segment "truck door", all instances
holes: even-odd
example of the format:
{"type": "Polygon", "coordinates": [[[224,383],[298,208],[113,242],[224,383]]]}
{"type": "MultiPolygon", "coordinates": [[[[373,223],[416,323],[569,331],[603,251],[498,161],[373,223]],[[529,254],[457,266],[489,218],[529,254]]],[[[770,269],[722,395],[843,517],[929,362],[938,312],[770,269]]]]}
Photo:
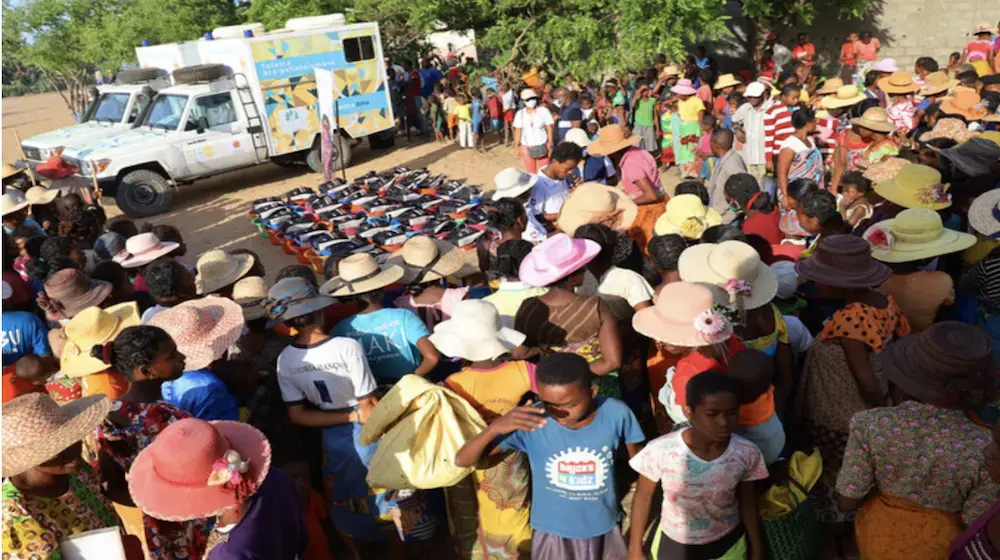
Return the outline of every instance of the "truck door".
{"type": "Polygon", "coordinates": [[[203,176],[250,165],[257,163],[251,135],[247,130],[246,122],[237,110],[232,91],[202,95],[193,100],[184,129],[188,137],[183,147],[184,159],[192,176],[203,176]]]}

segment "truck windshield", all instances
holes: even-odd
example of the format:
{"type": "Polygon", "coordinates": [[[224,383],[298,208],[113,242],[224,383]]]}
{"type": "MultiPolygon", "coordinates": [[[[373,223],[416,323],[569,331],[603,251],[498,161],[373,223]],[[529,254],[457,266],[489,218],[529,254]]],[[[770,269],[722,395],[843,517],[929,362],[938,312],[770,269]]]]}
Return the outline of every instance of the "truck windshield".
{"type": "Polygon", "coordinates": [[[174,130],[178,127],[188,100],[188,97],[184,95],[159,95],[154,99],[153,104],[148,114],[145,124],[152,128],[162,128],[166,130],[174,130]]]}
{"type": "Polygon", "coordinates": [[[106,93],[101,95],[97,103],[96,110],[94,111],[90,120],[98,122],[111,122],[116,123],[120,122],[124,114],[129,101],[130,95],[127,93],[106,93]]]}

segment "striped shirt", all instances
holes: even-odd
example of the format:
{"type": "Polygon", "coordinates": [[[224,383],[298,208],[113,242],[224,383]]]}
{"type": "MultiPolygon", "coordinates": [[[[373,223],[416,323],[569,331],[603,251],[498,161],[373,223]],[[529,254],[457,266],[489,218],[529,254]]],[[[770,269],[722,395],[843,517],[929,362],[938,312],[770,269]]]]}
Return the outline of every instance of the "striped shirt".
{"type": "Polygon", "coordinates": [[[791,114],[789,107],[779,100],[772,100],[765,111],[764,121],[765,141],[765,147],[764,152],[765,160],[770,160],[775,157],[782,143],[795,132],[792,125],[791,114]]]}
{"type": "Polygon", "coordinates": [[[994,313],[1000,312],[1000,251],[995,250],[989,255],[980,261],[967,272],[960,283],[967,289],[979,298],[984,305],[994,313]]]}
{"type": "Polygon", "coordinates": [[[756,109],[749,103],[745,103],[733,114],[733,122],[741,125],[745,133],[745,140],[742,152],[744,162],[748,165],[762,165],[766,164],[765,153],[765,141],[766,137],[764,128],[765,110],[765,104],[756,109]]]}

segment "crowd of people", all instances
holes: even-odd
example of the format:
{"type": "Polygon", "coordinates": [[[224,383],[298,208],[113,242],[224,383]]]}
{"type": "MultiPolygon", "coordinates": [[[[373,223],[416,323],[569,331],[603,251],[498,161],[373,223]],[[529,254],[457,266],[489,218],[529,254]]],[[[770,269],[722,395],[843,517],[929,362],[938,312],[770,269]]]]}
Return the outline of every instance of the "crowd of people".
{"type": "Polygon", "coordinates": [[[41,185],[25,169],[3,166],[2,558],[57,559],[82,538],[100,539],[100,558],[327,560],[336,557],[588,560],[822,558],[1000,560],[1000,130],[1000,77],[991,27],[983,24],[953,66],[922,56],[911,73],[879,54],[878,38],[853,34],[841,49],[839,77],[821,78],[807,35],[790,51],[768,36],[751,72],[723,75],[703,49],[678,66],[661,57],[651,68],[597,84],[567,77],[553,88],[538,68],[525,68],[522,84],[499,83],[497,90],[453,92],[462,78],[402,66],[412,93],[398,99],[414,127],[472,148],[489,127],[516,146],[524,166],[496,174],[487,235],[469,249],[415,234],[385,261],[363,252],[313,266],[291,264],[270,277],[253,251],[214,249],[190,259],[181,226],[106,218],[98,193],[79,186],[41,185]],[[670,196],[660,177],[672,165],[683,178],[670,196]],[[415,97],[428,98],[425,122],[415,97]]]}

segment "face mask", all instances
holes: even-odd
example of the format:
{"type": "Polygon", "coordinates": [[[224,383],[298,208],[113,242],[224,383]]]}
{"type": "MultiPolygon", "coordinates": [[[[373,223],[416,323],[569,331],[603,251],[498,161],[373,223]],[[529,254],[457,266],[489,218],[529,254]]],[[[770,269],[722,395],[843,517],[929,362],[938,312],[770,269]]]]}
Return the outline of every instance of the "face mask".
{"type": "Polygon", "coordinates": [[[729,206],[729,210],[737,214],[742,213],[742,209],[740,208],[738,204],[732,202],[727,206],[729,206]]]}
{"type": "Polygon", "coordinates": [[[525,102],[526,106],[530,108],[536,108],[538,104],[538,100],[535,98],[531,98],[533,99],[530,99],[525,102]]]}
{"type": "Polygon", "coordinates": [[[561,100],[556,100],[553,102],[556,107],[561,108],[563,107],[563,104],[561,100]]]}

